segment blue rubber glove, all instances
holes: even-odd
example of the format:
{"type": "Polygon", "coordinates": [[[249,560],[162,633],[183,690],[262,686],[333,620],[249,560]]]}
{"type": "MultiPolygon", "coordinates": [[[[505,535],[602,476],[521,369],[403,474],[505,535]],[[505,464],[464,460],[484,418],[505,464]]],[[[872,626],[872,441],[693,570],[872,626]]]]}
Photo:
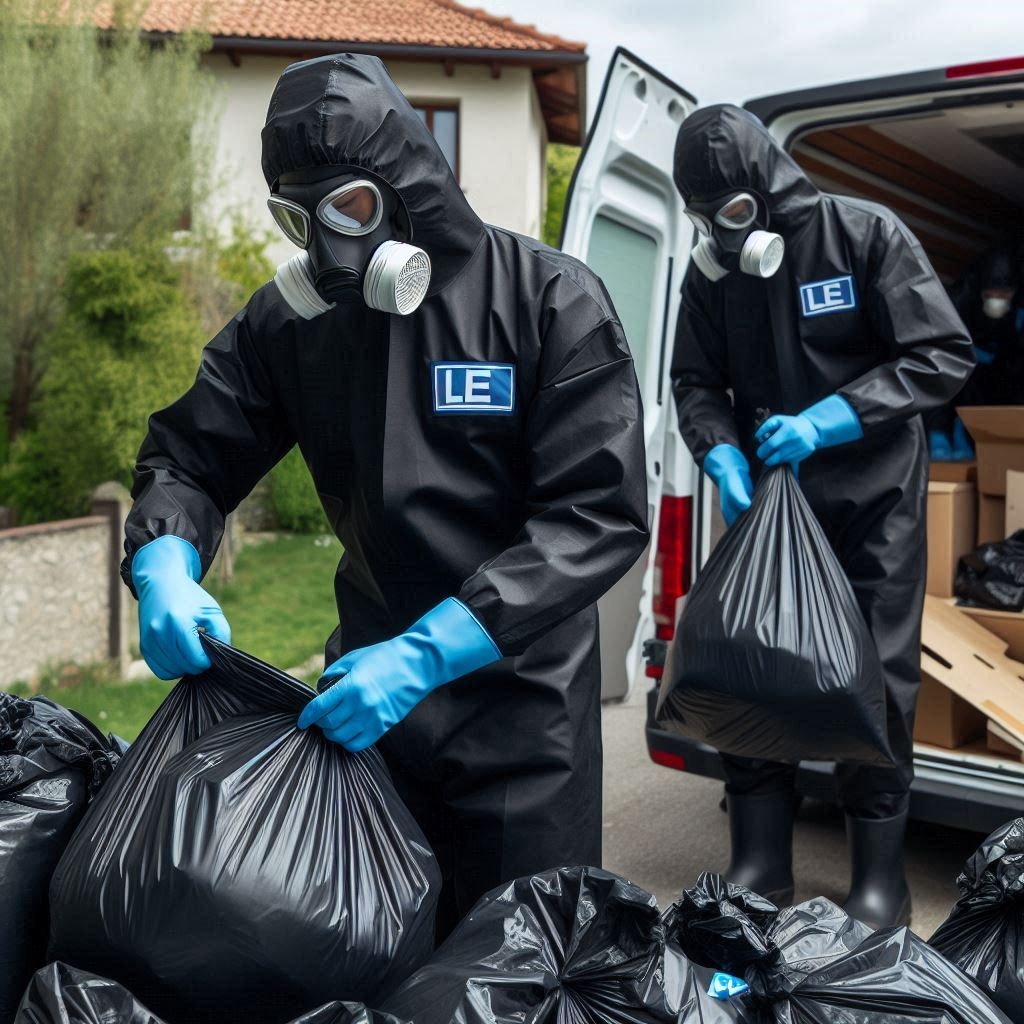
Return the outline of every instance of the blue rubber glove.
{"type": "Polygon", "coordinates": [[[350,652],[327,668],[324,679],[339,679],[304,708],[297,722],[301,729],[317,724],[328,738],[354,752],[372,746],[385,732],[404,718],[419,702],[438,687],[500,659],[502,655],[492,639],[465,605],[450,597],[425,614],[404,633],[388,641],[350,652]]]}
{"type": "Polygon", "coordinates": [[[219,605],[198,583],[201,573],[200,556],[193,545],[179,537],[164,535],[136,550],[131,565],[131,574],[139,601],[140,647],[147,664],[157,677],[167,680],[200,673],[210,668],[210,661],[201,644],[198,633],[199,626],[217,640],[230,644],[230,628],[219,605]]]}
{"type": "Polygon", "coordinates": [[[710,450],[704,460],[703,469],[711,477],[718,489],[721,510],[727,525],[731,526],[736,519],[751,505],[753,492],[748,462],[742,452],[733,445],[719,444],[710,450]]]}
{"type": "Polygon", "coordinates": [[[933,429],[928,432],[930,459],[937,461],[950,461],[953,457],[952,449],[949,438],[943,430],[933,429]]]}
{"type": "Polygon", "coordinates": [[[794,467],[819,449],[848,443],[863,437],[863,428],[856,413],[848,402],[838,395],[831,395],[795,416],[773,415],[760,427],[754,437],[760,445],[757,455],[769,468],[787,463],[794,467]]]}

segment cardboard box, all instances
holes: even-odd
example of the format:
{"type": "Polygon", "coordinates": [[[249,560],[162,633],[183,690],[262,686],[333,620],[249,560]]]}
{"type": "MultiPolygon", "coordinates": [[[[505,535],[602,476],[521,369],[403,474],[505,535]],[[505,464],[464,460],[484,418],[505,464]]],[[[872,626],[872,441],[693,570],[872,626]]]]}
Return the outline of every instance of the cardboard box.
{"type": "MultiPolygon", "coordinates": [[[[988,609],[975,607],[957,606],[960,612],[967,615],[1001,640],[1006,646],[1006,656],[1018,662],[1024,662],[1024,613],[988,609]]],[[[1019,667],[1024,672],[1024,664],[1019,667]]]]}
{"type": "Polygon", "coordinates": [[[926,592],[939,597],[952,597],[955,574],[960,557],[975,549],[977,532],[977,505],[974,485],[969,483],[949,483],[929,481],[927,504],[927,540],[928,552],[926,592]]]}
{"type": "Polygon", "coordinates": [[[1006,495],[1006,474],[1008,470],[1024,471],[1024,406],[980,406],[976,407],[958,407],[957,412],[975,443],[978,471],[978,491],[985,495],[1002,496],[1006,495]]]}
{"type": "Polygon", "coordinates": [[[922,621],[922,679],[940,684],[1001,728],[1005,737],[1024,747],[1024,667],[1006,656],[1006,643],[949,602],[928,595],[922,621]]]}
{"type": "Polygon", "coordinates": [[[1007,472],[1006,487],[1006,499],[1004,533],[1007,538],[1017,531],[1024,528],[1024,472],[1011,470],[1007,472]]]}
{"type": "Polygon", "coordinates": [[[917,706],[914,730],[914,741],[948,749],[955,749],[973,741],[985,737],[987,721],[985,714],[928,675],[923,675],[917,706]]]}
{"type": "Polygon", "coordinates": [[[931,461],[929,469],[929,481],[952,483],[958,483],[977,482],[977,461],[971,461],[955,461],[951,462],[931,461]]]}
{"type": "Polygon", "coordinates": [[[977,545],[1005,539],[1006,497],[983,494],[978,494],[978,512],[977,545]]]}

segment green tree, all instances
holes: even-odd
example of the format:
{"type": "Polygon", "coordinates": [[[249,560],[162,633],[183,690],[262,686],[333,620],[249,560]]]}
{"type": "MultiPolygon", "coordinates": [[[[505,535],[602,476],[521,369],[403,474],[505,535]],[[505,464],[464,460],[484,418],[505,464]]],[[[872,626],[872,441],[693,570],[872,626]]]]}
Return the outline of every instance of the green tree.
{"type": "Polygon", "coordinates": [[[78,253],[70,258],[65,286],[66,310],[59,328],[47,339],[50,362],[38,388],[33,413],[33,427],[22,432],[12,445],[9,463],[0,480],[6,501],[15,505],[22,523],[77,516],[87,512],[92,489],[109,478],[131,486],[131,471],[151,413],[175,400],[191,383],[205,336],[195,308],[181,285],[182,270],[158,245],[78,253]]]}
{"type": "Polygon", "coordinates": [[[205,196],[210,178],[213,118],[213,78],[199,67],[199,56],[210,43],[201,35],[186,35],[154,43],[141,36],[129,5],[91,0],[0,0],[0,164],[5,170],[4,201],[0,205],[0,407],[6,406],[7,434],[12,440],[28,424],[34,393],[50,356],[46,343],[60,319],[62,288],[72,256],[83,249],[121,246],[134,240],[165,237],[205,196]],[[98,31],[105,10],[108,26],[98,31]]]}
{"type": "Polygon", "coordinates": [[[568,189],[580,152],[579,147],[562,144],[552,144],[547,147],[547,204],[543,234],[543,242],[556,248],[559,244],[565,203],[568,189]]]}

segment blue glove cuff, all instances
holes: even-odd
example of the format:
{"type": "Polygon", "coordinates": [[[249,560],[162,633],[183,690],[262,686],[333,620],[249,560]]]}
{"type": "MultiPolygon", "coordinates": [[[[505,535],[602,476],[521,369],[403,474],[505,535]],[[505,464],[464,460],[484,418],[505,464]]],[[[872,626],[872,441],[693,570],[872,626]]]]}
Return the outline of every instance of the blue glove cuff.
{"type": "Polygon", "coordinates": [[[736,446],[729,444],[720,444],[713,447],[704,458],[703,469],[719,487],[721,478],[730,472],[740,472],[749,474],[749,464],[745,456],[736,446]]]}
{"type": "Polygon", "coordinates": [[[131,564],[131,574],[136,590],[154,574],[160,575],[175,573],[186,575],[195,582],[199,581],[202,569],[199,553],[193,545],[182,538],[172,535],[164,535],[139,548],[134,555],[131,564]]]}
{"type": "Polygon", "coordinates": [[[821,447],[830,447],[856,441],[864,436],[863,427],[856,412],[847,400],[837,394],[833,394],[805,410],[802,414],[815,427],[821,440],[821,447]]]}
{"type": "Polygon", "coordinates": [[[465,604],[455,598],[448,598],[429,611],[405,632],[422,637],[439,655],[441,663],[438,675],[440,681],[448,682],[501,659],[502,653],[489,634],[465,604]]]}

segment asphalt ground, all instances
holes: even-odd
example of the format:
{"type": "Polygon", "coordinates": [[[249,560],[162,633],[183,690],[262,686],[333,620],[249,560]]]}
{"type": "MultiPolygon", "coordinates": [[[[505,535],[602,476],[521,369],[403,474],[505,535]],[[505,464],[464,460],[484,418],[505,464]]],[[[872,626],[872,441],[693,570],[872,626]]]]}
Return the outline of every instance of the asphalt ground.
{"type": "MultiPolygon", "coordinates": [[[[663,909],[704,870],[723,871],[728,863],[728,821],[720,806],[723,790],[721,782],[657,766],[649,760],[644,739],[645,694],[638,690],[624,703],[606,703],[603,714],[605,799],[604,820],[604,866],[654,893],[663,909]]],[[[906,844],[907,873],[913,900],[913,929],[926,939],[945,918],[956,896],[955,880],[963,864],[985,836],[954,829],[911,823],[906,844]]],[[[843,819],[837,808],[818,802],[804,802],[795,828],[794,863],[797,902],[822,895],[840,904],[847,893],[849,878],[843,819]]]]}

